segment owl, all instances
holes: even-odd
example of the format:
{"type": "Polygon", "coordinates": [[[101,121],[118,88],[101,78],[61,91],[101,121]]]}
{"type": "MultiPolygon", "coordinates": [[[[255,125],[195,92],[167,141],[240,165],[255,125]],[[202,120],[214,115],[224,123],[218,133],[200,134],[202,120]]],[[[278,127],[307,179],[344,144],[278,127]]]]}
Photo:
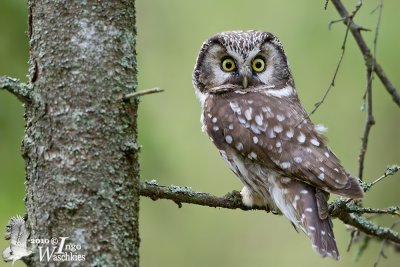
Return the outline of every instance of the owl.
{"type": "Polygon", "coordinates": [[[296,90],[295,85],[283,47],[279,40],[272,33],[257,31],[231,31],[217,34],[203,43],[198,56],[193,74],[193,85],[202,107],[201,121],[203,129],[217,148],[227,165],[245,185],[241,192],[243,203],[247,206],[264,206],[283,214],[298,229],[302,230],[311,240],[313,249],[322,257],[330,257],[338,261],[339,254],[335,240],[327,202],[330,193],[353,199],[363,198],[363,191],[358,181],[343,168],[339,160],[326,144],[326,140],[310,120],[300,102],[296,90]]]}

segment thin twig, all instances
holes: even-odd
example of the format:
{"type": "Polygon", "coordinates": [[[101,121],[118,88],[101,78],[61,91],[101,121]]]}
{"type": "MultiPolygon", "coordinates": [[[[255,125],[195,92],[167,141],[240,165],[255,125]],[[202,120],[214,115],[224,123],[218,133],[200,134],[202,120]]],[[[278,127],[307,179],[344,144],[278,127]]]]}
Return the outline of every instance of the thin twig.
{"type": "Polygon", "coordinates": [[[358,176],[361,181],[363,178],[364,163],[367,149],[368,145],[368,140],[371,128],[375,123],[375,121],[372,110],[372,81],[373,65],[369,66],[367,66],[367,91],[366,95],[367,99],[367,118],[365,124],[359,156],[359,167],[358,176]]]}
{"type": "Polygon", "coordinates": [[[17,79],[9,77],[5,77],[3,76],[1,77],[0,78],[0,89],[4,89],[6,90],[15,96],[22,102],[28,102],[31,98],[32,87],[26,84],[22,83],[17,79]]]}
{"type": "MultiPolygon", "coordinates": [[[[154,200],[161,199],[168,199],[174,201],[180,208],[182,203],[187,203],[211,207],[217,207],[231,209],[254,210],[269,210],[264,207],[256,207],[250,208],[242,204],[240,193],[236,191],[229,193],[222,197],[215,196],[207,193],[193,191],[190,187],[168,186],[159,186],[156,181],[141,182],[140,195],[148,197],[154,200]]],[[[330,204],[329,207],[330,214],[334,217],[338,218],[346,224],[351,225],[368,235],[373,236],[379,239],[387,239],[396,243],[400,244],[400,234],[388,228],[377,226],[365,218],[357,214],[346,211],[348,203],[342,199],[337,199],[330,204]]]]}
{"type": "Polygon", "coordinates": [[[349,252],[353,243],[355,238],[359,235],[359,230],[355,228],[351,231],[350,238],[350,240],[346,251],[349,252]]]}
{"type": "Polygon", "coordinates": [[[345,49],[348,35],[349,29],[349,25],[346,29],[345,35],[341,48],[341,54],[335,70],[334,74],[330,83],[323,96],[320,101],[318,101],[315,105],[314,109],[309,113],[307,117],[309,117],[314,114],[321,105],[322,104],[323,104],[333,86],[334,88],[336,78],[339,70],[345,53],[345,49]]]}
{"type": "MultiPolygon", "coordinates": [[[[386,257],[386,255],[384,253],[384,249],[386,245],[387,241],[387,239],[383,239],[385,240],[382,240],[381,247],[376,260],[374,263],[373,267],[377,267],[380,261],[381,257],[387,258],[386,257]]],[[[391,227],[390,228],[390,229],[394,229],[396,226],[400,224],[400,221],[395,221],[397,222],[393,223],[391,227]]]]}
{"type": "MultiPolygon", "coordinates": [[[[367,150],[369,134],[372,127],[375,123],[375,121],[372,110],[372,84],[373,76],[375,69],[375,60],[370,61],[366,61],[367,69],[367,87],[366,91],[364,95],[364,104],[367,100],[367,118],[365,123],[364,132],[362,139],[362,142],[359,155],[359,169],[358,176],[362,181],[363,177],[364,163],[367,150]]],[[[373,12],[379,9],[379,13],[376,26],[374,39],[373,46],[373,58],[377,59],[377,48],[378,38],[381,21],[383,4],[381,0],[381,1],[377,8],[373,12]]]]}
{"type": "Polygon", "coordinates": [[[386,90],[392,97],[393,101],[400,107],[400,95],[396,88],[387,76],[383,69],[372,55],[366,43],[361,34],[361,27],[354,23],[350,16],[348,12],[340,0],[330,0],[333,4],[342,18],[348,18],[343,21],[345,25],[348,25],[348,21],[350,24],[350,30],[355,40],[358,45],[363,56],[366,62],[374,61],[374,71],[380,79],[386,90]]]}
{"type": "Polygon", "coordinates": [[[142,90],[140,91],[127,94],[122,97],[123,100],[127,100],[131,98],[139,97],[150,94],[159,93],[165,91],[162,89],[156,88],[152,88],[150,89],[142,90]]]}
{"type": "Polygon", "coordinates": [[[385,178],[391,175],[393,175],[400,170],[400,166],[396,165],[390,165],[392,166],[388,166],[387,169],[384,174],[372,182],[366,185],[368,186],[367,190],[385,178]]]}
{"type": "Polygon", "coordinates": [[[344,38],[341,47],[341,53],[332,78],[330,83],[324,94],[320,100],[314,104],[314,107],[312,111],[308,113],[308,115],[300,121],[299,125],[305,120],[315,113],[318,109],[324,102],[332,88],[333,87],[335,86],[335,81],[342,62],[344,57],[347,39],[350,28],[350,22],[352,19],[357,13],[361,7],[362,2],[360,1],[359,1],[349,18],[344,18],[330,22],[328,26],[330,30],[332,24],[337,23],[337,22],[346,20],[347,22],[347,26],[344,38]]]}

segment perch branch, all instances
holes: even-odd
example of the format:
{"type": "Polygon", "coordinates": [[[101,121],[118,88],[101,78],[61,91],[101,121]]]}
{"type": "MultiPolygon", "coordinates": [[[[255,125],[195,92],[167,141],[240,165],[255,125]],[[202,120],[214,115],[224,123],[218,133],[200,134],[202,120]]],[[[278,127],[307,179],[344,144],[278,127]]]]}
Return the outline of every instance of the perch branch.
{"type": "Polygon", "coordinates": [[[215,196],[208,193],[198,192],[192,191],[191,187],[169,186],[162,186],[158,185],[155,181],[148,181],[141,183],[140,195],[148,197],[153,200],[164,199],[168,199],[174,201],[180,208],[182,203],[186,203],[199,205],[203,206],[225,208],[230,209],[253,210],[253,209],[260,210],[266,210],[265,207],[256,207],[250,208],[244,205],[242,202],[240,193],[237,191],[233,191],[221,197],[215,196]]]}
{"type": "MultiPolygon", "coordinates": [[[[141,182],[140,195],[148,197],[153,200],[164,199],[168,199],[174,201],[180,208],[184,202],[185,203],[193,204],[211,207],[215,207],[231,209],[252,210],[269,210],[264,207],[256,207],[250,208],[242,204],[241,196],[238,191],[233,191],[221,197],[215,196],[208,193],[198,192],[193,191],[190,187],[168,186],[159,186],[156,181],[141,182]]],[[[378,238],[382,240],[386,239],[396,243],[400,244],[400,234],[389,228],[381,227],[374,224],[358,214],[366,213],[389,214],[399,215],[397,212],[400,207],[392,207],[385,209],[362,208],[350,203],[345,199],[339,198],[331,203],[329,208],[331,216],[337,218],[345,223],[353,226],[367,234],[378,238]]]]}
{"type": "Polygon", "coordinates": [[[360,49],[365,61],[367,65],[371,66],[373,63],[374,67],[373,71],[377,74],[377,75],[387,91],[391,95],[394,102],[400,107],[400,95],[396,88],[387,76],[382,67],[378,63],[375,58],[372,54],[361,34],[361,30],[364,29],[352,21],[352,16],[348,12],[340,0],[331,0],[332,4],[333,4],[340,15],[343,19],[343,23],[350,26],[350,30],[354,38],[360,49]]]}
{"type": "Polygon", "coordinates": [[[6,90],[15,96],[22,102],[24,103],[30,100],[32,88],[28,85],[20,82],[19,80],[14,78],[1,76],[0,79],[0,89],[4,89],[6,90]]]}
{"type": "Polygon", "coordinates": [[[122,97],[123,100],[128,100],[128,99],[142,96],[150,94],[159,93],[164,91],[163,89],[155,88],[150,88],[152,89],[148,89],[140,91],[127,94],[122,97]]]}

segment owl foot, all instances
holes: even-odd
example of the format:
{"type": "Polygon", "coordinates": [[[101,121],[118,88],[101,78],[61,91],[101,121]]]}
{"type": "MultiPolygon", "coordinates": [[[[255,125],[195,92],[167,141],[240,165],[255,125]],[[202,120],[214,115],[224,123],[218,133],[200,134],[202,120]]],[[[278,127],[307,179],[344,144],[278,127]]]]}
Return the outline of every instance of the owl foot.
{"type": "Polygon", "coordinates": [[[266,206],[264,200],[260,197],[257,196],[252,190],[245,186],[241,191],[240,193],[242,197],[242,202],[245,206],[249,207],[253,207],[255,206],[260,207],[264,207],[266,206]]]}

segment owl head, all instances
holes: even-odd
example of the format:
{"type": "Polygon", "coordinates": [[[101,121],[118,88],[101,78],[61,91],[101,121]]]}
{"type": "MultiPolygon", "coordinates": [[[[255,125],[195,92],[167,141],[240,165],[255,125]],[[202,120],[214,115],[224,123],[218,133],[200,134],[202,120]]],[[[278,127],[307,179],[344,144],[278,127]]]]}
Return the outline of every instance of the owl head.
{"type": "Polygon", "coordinates": [[[217,89],[248,89],[260,87],[271,87],[269,88],[290,86],[294,87],[294,83],[286,57],[282,45],[276,37],[272,33],[250,30],[252,31],[232,31],[219,33],[209,39],[202,45],[195,67],[193,75],[193,84],[199,93],[205,93],[214,91],[217,89]]]}

